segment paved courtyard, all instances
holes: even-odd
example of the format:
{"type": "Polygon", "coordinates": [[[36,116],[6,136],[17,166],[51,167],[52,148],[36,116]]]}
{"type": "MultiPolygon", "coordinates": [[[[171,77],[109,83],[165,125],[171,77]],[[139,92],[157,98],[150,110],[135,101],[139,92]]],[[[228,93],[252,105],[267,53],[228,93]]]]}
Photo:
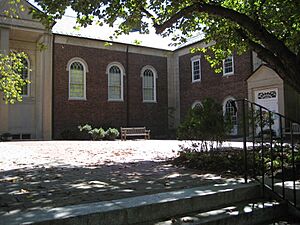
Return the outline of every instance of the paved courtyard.
{"type": "MultiPolygon", "coordinates": [[[[211,174],[202,174],[197,171],[174,166],[167,161],[176,156],[181,146],[189,146],[193,142],[163,140],[132,140],[128,141],[37,141],[15,142],[0,142],[0,216],[7,212],[33,209],[41,207],[55,207],[116,199],[149,194],[193,187],[213,183],[236,182],[236,179],[227,179],[211,174]]],[[[234,146],[242,144],[237,142],[234,146]]]]}

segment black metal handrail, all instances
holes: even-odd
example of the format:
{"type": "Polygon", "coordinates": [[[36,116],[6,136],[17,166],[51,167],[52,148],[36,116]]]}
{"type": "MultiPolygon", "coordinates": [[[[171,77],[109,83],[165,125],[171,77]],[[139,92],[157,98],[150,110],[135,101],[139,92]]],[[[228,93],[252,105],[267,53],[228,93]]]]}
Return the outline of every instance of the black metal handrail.
{"type": "Polygon", "coordinates": [[[289,201],[293,206],[297,207],[296,176],[296,162],[295,153],[297,151],[300,158],[299,149],[296,150],[295,142],[295,136],[293,128],[293,124],[297,124],[300,128],[300,123],[276,112],[271,111],[265,107],[245,99],[241,99],[233,101],[238,104],[242,104],[242,125],[244,158],[244,176],[246,184],[250,175],[261,182],[263,194],[265,190],[267,176],[271,176],[271,190],[282,198],[289,201]],[[285,183],[287,180],[288,171],[292,170],[292,176],[288,178],[293,181],[292,192],[292,199],[288,199],[286,192],[286,187],[285,183]],[[281,193],[275,190],[275,171],[281,169],[281,181],[282,189],[281,193]],[[279,127],[279,132],[274,133],[273,129],[276,119],[279,127]],[[247,147],[247,142],[252,142],[251,147],[247,147]],[[248,167],[252,164],[252,169],[250,172],[248,167]],[[250,153],[253,157],[248,157],[250,153]],[[252,147],[252,151],[248,150],[252,147]],[[284,131],[289,130],[289,133],[284,131]],[[259,174],[261,178],[259,179],[259,174]]]}

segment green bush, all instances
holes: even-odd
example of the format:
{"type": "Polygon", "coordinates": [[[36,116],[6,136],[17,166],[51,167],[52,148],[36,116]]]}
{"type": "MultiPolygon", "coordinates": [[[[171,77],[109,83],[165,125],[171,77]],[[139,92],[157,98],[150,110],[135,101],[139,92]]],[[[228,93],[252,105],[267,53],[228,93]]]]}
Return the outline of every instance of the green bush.
{"type": "Polygon", "coordinates": [[[90,134],[92,138],[92,140],[102,140],[104,138],[106,133],[105,132],[103,128],[95,128],[87,132],[90,134]]]}
{"type": "Polygon", "coordinates": [[[81,125],[79,126],[78,127],[81,132],[86,132],[91,136],[92,140],[101,140],[105,139],[110,140],[114,140],[119,136],[119,132],[117,129],[113,128],[109,128],[105,131],[102,127],[98,128],[92,128],[92,126],[88,124],[86,124],[82,126],[81,125]]]}
{"type": "Polygon", "coordinates": [[[83,126],[79,125],[78,127],[81,132],[83,131],[87,131],[88,132],[92,130],[92,129],[91,125],[87,124],[86,124],[83,126]]]}
{"type": "Polygon", "coordinates": [[[222,143],[227,134],[231,129],[231,124],[229,120],[224,120],[222,106],[214,101],[213,99],[207,98],[202,102],[202,106],[197,106],[190,110],[187,115],[184,121],[177,130],[177,136],[179,139],[198,140],[204,145],[202,146],[207,146],[207,142],[213,143],[211,142],[215,141],[218,143],[222,143]]]}
{"type": "MultiPolygon", "coordinates": [[[[244,175],[244,152],[242,149],[232,148],[220,148],[214,149],[207,151],[202,151],[194,150],[194,147],[190,148],[185,148],[179,153],[179,157],[174,159],[174,163],[177,165],[183,165],[189,168],[198,169],[204,172],[224,174],[240,175],[244,175]]],[[[251,153],[249,153],[248,158],[248,165],[251,171],[253,162],[251,153]]]]}
{"type": "Polygon", "coordinates": [[[117,129],[113,128],[108,128],[108,129],[105,133],[105,138],[109,140],[115,140],[119,135],[119,131],[117,129]]]}

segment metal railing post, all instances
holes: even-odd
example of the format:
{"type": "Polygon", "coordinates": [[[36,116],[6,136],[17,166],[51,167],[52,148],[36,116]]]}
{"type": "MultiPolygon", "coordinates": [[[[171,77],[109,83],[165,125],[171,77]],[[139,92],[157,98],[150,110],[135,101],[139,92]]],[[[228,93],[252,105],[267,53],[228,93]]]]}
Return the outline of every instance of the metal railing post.
{"type": "Polygon", "coordinates": [[[295,159],[295,149],[293,137],[293,124],[294,123],[290,122],[290,127],[291,139],[292,155],[292,165],[293,181],[293,200],[295,207],[296,205],[296,183],[295,185],[296,181],[296,176],[295,159]]]}
{"type": "Polygon", "coordinates": [[[247,154],[247,145],[246,140],[247,142],[246,135],[247,135],[246,130],[246,114],[245,105],[246,101],[244,99],[242,102],[243,124],[243,140],[244,156],[244,167],[245,165],[244,170],[245,170],[244,173],[245,183],[249,182],[248,181],[248,167],[247,163],[248,165],[247,154]]]}
{"type": "Polygon", "coordinates": [[[256,169],[255,154],[255,119],[254,106],[252,102],[251,104],[252,119],[251,123],[252,121],[252,146],[253,150],[252,148],[253,152],[252,150],[253,156],[253,177],[255,177],[256,173],[256,169]]]}
{"type": "Polygon", "coordinates": [[[274,190],[274,167],[273,160],[274,162],[273,146],[273,142],[272,125],[272,114],[270,110],[269,112],[269,119],[268,123],[269,121],[270,137],[270,152],[271,156],[270,154],[271,164],[271,183],[272,181],[271,186],[273,192],[274,190]]]}
{"type": "Polygon", "coordinates": [[[261,161],[262,177],[262,193],[264,197],[265,195],[265,187],[264,189],[265,183],[265,178],[264,161],[264,139],[263,134],[264,136],[263,127],[263,118],[262,113],[262,109],[261,105],[259,110],[260,114],[260,122],[261,138],[261,161]]]}
{"type": "Polygon", "coordinates": [[[280,115],[279,125],[280,127],[280,142],[281,158],[281,163],[282,177],[281,175],[282,179],[282,197],[285,198],[285,186],[284,169],[284,156],[283,139],[283,133],[282,120],[282,116],[280,115]]]}

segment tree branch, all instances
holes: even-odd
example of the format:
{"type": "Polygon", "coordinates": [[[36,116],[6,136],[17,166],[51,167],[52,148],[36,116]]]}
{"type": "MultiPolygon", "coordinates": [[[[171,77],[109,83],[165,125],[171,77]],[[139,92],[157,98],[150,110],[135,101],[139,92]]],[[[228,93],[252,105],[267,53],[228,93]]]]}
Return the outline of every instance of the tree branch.
{"type": "Polygon", "coordinates": [[[247,41],[251,49],[256,52],[258,57],[267,63],[269,64],[267,65],[280,75],[279,76],[284,80],[289,82],[295,89],[299,90],[300,85],[300,81],[297,78],[294,73],[289,73],[289,76],[285,75],[288,70],[285,65],[281,62],[279,58],[275,56],[272,52],[265,48],[261,45],[251,40],[247,35],[242,29],[236,29],[236,32],[243,38],[247,41]]]}
{"type": "Polygon", "coordinates": [[[188,6],[182,9],[170,17],[168,20],[161,24],[154,24],[154,28],[156,29],[156,33],[159,34],[163,32],[166,29],[172,26],[175,22],[181,18],[185,17],[190,14],[198,10],[198,4],[194,4],[189,6],[188,6]]]}
{"type": "Polygon", "coordinates": [[[296,55],[287,48],[283,42],[277,39],[274,35],[269,32],[258,22],[253,20],[248,16],[231,9],[223,7],[219,5],[214,5],[200,1],[184,8],[179,11],[170,17],[168,20],[161,24],[155,24],[156,32],[161,33],[173,24],[182,17],[186,17],[194,13],[208,13],[209,15],[227,19],[242,26],[246,30],[257,39],[260,40],[265,47],[274,53],[279,57],[281,57],[285,64],[296,60],[296,55]]]}

